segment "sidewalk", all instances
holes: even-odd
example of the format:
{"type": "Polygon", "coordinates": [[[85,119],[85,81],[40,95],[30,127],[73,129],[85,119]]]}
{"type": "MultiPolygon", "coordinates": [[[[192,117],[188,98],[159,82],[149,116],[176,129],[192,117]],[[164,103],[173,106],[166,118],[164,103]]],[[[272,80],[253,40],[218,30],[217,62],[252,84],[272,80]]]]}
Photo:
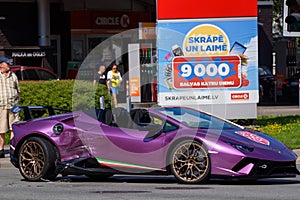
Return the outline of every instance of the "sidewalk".
{"type": "Polygon", "coordinates": [[[260,116],[276,116],[293,115],[300,115],[300,107],[298,106],[257,106],[257,115],[260,116]]]}
{"type": "MultiPolygon", "coordinates": [[[[0,158],[0,169],[3,168],[14,168],[14,166],[10,163],[9,152],[9,147],[7,144],[5,147],[5,154],[6,152],[5,158],[0,158]]],[[[294,151],[298,156],[297,163],[296,161],[297,165],[300,165],[300,149],[296,149],[298,150],[294,150],[294,151]]]]}
{"type": "Polygon", "coordinates": [[[0,168],[9,168],[14,167],[10,162],[9,146],[7,145],[6,144],[4,148],[5,150],[5,158],[0,158],[0,168]]]}

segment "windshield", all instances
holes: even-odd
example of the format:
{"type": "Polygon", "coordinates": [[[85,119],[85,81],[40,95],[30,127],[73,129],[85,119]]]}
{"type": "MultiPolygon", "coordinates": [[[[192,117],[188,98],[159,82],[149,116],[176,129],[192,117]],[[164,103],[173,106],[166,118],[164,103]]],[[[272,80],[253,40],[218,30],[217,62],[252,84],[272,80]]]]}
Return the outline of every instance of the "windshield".
{"type": "Polygon", "coordinates": [[[226,120],[220,119],[216,117],[210,115],[193,109],[187,108],[171,107],[173,108],[160,108],[156,111],[163,114],[191,128],[215,129],[232,129],[241,130],[243,127],[226,120]]]}

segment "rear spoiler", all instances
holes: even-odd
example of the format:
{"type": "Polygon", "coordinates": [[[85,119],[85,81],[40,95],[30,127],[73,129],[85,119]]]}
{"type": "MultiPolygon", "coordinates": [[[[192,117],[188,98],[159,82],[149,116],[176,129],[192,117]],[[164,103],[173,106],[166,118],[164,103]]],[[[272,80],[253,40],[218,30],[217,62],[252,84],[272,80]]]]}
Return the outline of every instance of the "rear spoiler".
{"type": "Polygon", "coordinates": [[[49,115],[49,116],[56,115],[56,112],[54,111],[59,111],[64,113],[69,112],[71,111],[63,109],[57,108],[55,108],[51,106],[14,106],[11,110],[12,113],[18,113],[23,110],[24,111],[24,115],[25,119],[23,120],[28,120],[33,119],[33,117],[31,113],[32,110],[47,110],[49,115]]]}

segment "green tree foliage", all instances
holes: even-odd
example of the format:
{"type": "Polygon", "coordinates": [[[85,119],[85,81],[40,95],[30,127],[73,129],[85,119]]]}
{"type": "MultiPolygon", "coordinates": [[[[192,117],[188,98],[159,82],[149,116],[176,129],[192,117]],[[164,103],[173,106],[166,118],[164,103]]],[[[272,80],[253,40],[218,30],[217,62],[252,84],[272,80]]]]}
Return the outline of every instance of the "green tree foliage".
{"type": "Polygon", "coordinates": [[[274,5],[273,8],[273,12],[274,16],[282,16],[283,3],[287,0],[273,0],[274,5]]]}

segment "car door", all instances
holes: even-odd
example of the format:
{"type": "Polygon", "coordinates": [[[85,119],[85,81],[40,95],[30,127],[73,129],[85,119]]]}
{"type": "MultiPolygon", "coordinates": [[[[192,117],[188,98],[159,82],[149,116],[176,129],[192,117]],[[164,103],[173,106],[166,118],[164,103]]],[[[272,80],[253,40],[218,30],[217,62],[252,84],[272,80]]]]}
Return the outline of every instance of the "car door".
{"type": "Polygon", "coordinates": [[[23,75],[24,79],[22,80],[39,80],[39,77],[36,71],[37,70],[31,69],[27,69],[23,70],[23,75]]]}
{"type": "Polygon", "coordinates": [[[16,75],[19,81],[22,80],[24,80],[23,75],[21,70],[17,70],[13,72],[16,74],[16,75]]]}
{"type": "Polygon", "coordinates": [[[45,70],[37,70],[37,72],[40,78],[40,80],[57,80],[58,78],[53,75],[49,72],[45,70]]]}
{"type": "Polygon", "coordinates": [[[124,170],[127,172],[138,172],[146,172],[164,169],[166,167],[165,156],[167,149],[166,144],[166,134],[163,130],[170,131],[176,131],[175,128],[171,129],[167,125],[169,123],[162,118],[156,116],[152,116],[152,121],[149,126],[151,125],[150,129],[141,130],[128,128],[113,127],[104,125],[101,126],[101,136],[97,141],[93,140],[94,146],[94,154],[101,165],[107,165],[111,167],[115,167],[119,170],[124,170]]]}

